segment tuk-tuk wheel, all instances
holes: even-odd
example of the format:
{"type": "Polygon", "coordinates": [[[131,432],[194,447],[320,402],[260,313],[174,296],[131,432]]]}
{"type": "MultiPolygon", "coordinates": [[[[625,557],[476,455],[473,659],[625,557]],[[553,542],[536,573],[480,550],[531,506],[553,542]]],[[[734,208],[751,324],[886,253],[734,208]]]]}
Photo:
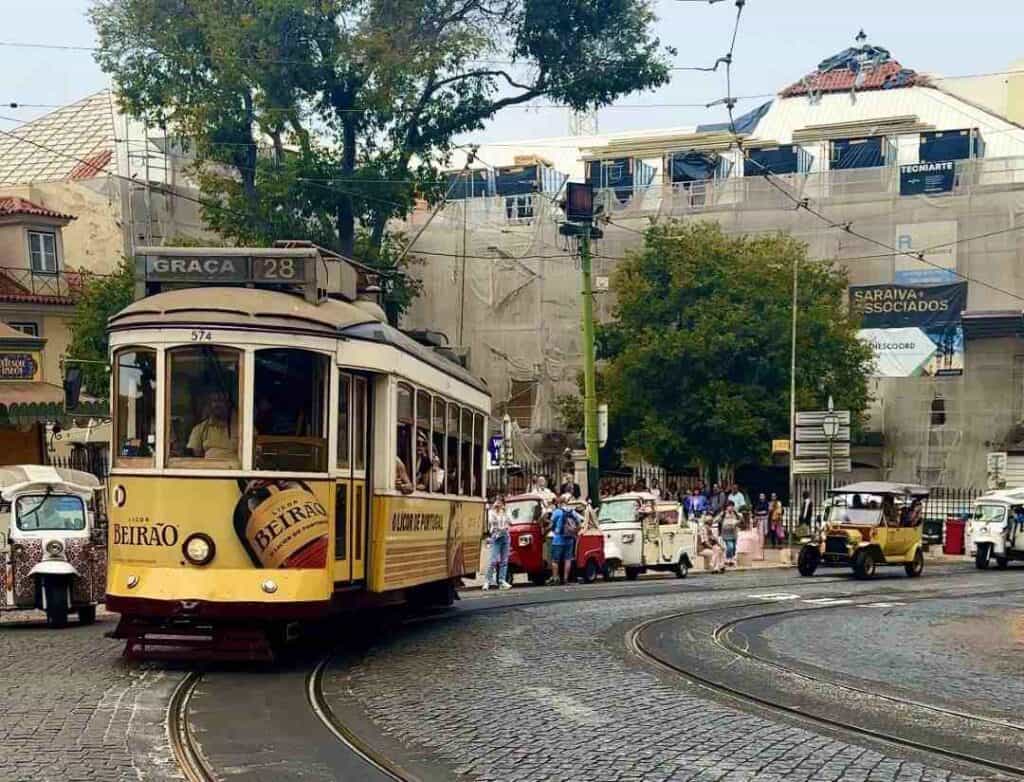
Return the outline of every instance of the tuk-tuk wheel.
{"type": "Polygon", "coordinates": [[[808,545],[801,548],[798,558],[797,564],[798,570],[801,576],[808,577],[813,576],[820,563],[820,552],[817,547],[808,545]]]}
{"type": "Polygon", "coordinates": [[[1008,568],[1009,560],[1007,557],[996,557],[997,566],[1000,570],[1008,568]]]}
{"type": "Polygon", "coordinates": [[[615,579],[616,568],[610,563],[606,561],[603,568],[602,573],[603,577],[605,581],[611,581],[615,579]]]}
{"type": "Polygon", "coordinates": [[[689,567],[685,561],[680,561],[677,565],[675,569],[676,576],[679,578],[686,578],[688,574],[689,567]]]}
{"type": "Polygon", "coordinates": [[[636,580],[640,573],[640,569],[633,567],[628,567],[625,569],[626,575],[626,579],[630,581],[636,580]]]}
{"type": "Polygon", "coordinates": [[[62,579],[46,578],[43,583],[43,589],[45,598],[47,622],[51,627],[66,627],[69,611],[67,585],[62,579]]]}
{"type": "Polygon", "coordinates": [[[78,609],[78,617],[80,625],[90,625],[94,623],[96,619],[96,605],[90,605],[78,609]]]}
{"type": "Polygon", "coordinates": [[[869,579],[875,576],[877,569],[877,564],[873,552],[869,549],[863,549],[856,554],[853,563],[853,570],[856,577],[860,579],[869,579]]]}
{"type": "Polygon", "coordinates": [[[593,583],[597,578],[599,570],[596,560],[592,558],[588,559],[583,572],[583,581],[586,583],[593,583]]]}
{"type": "Polygon", "coordinates": [[[918,549],[913,560],[909,563],[905,563],[905,572],[910,577],[918,577],[922,574],[924,566],[924,560],[922,551],[918,549]]]}
{"type": "Polygon", "coordinates": [[[991,544],[983,543],[979,543],[977,547],[975,559],[976,569],[984,570],[988,568],[991,554],[991,544]]]}

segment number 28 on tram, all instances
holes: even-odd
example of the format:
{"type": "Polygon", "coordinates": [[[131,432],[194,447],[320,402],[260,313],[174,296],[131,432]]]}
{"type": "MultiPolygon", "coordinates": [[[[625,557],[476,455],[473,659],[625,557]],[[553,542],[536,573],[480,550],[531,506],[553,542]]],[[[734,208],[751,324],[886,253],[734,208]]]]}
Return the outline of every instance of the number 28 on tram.
{"type": "MultiPolygon", "coordinates": [[[[485,385],[458,365],[382,322],[379,307],[348,298],[307,299],[286,290],[194,284],[141,297],[110,320],[113,426],[107,607],[123,615],[115,635],[128,640],[128,654],[172,655],[207,646],[220,656],[264,657],[265,639],[292,622],[322,618],[339,609],[414,600],[448,602],[459,577],[476,571],[484,521],[484,459],[490,401],[485,385]]],[[[243,266],[258,261],[260,250],[217,250],[243,266]]],[[[162,256],[198,252],[164,248],[147,251],[162,256]]]]}

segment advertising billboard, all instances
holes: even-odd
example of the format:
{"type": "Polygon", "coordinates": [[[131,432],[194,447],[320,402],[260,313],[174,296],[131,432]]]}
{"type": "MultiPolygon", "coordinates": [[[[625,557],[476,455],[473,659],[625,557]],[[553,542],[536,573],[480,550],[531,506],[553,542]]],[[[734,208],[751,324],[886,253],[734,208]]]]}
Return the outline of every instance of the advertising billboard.
{"type": "Polygon", "coordinates": [[[872,346],[876,357],[875,376],[888,378],[899,377],[961,375],[963,371],[964,337],[960,318],[966,303],[967,283],[952,284],[923,286],[885,285],[851,286],[850,291],[851,308],[862,313],[862,327],[857,336],[872,346]]]}

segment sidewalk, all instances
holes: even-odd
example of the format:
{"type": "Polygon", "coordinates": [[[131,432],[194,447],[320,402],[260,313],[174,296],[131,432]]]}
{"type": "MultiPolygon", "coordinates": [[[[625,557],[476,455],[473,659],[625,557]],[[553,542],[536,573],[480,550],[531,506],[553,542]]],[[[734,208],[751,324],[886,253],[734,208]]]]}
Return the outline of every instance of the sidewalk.
{"type": "MultiPolygon", "coordinates": [[[[749,556],[744,554],[738,555],[737,566],[729,568],[729,572],[768,569],[778,569],[795,567],[800,548],[800,546],[784,546],[775,549],[771,548],[764,549],[764,560],[750,560],[749,556]]],[[[944,555],[941,545],[933,544],[925,549],[925,558],[927,562],[946,563],[966,562],[970,559],[964,555],[944,555]]],[[[485,545],[482,550],[477,579],[463,579],[465,589],[477,589],[482,587],[488,558],[488,550],[485,545]]],[[[705,573],[704,558],[698,557],[691,570],[693,574],[705,573]]],[[[519,574],[513,578],[513,584],[527,584],[529,579],[523,574],[519,574]]],[[[666,573],[657,571],[651,571],[639,577],[662,577],[666,573]]],[[[620,570],[619,577],[624,579],[624,573],[620,570]]]]}

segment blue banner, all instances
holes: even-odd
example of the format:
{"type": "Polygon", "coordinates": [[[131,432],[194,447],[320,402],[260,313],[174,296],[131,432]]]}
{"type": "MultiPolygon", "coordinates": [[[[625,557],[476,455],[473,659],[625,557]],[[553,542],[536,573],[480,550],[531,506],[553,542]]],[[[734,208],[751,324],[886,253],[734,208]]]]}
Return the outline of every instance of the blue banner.
{"type": "Polygon", "coordinates": [[[930,194],[949,192],[953,190],[955,179],[955,161],[942,161],[904,165],[900,167],[900,195],[907,195],[930,194]]]}

